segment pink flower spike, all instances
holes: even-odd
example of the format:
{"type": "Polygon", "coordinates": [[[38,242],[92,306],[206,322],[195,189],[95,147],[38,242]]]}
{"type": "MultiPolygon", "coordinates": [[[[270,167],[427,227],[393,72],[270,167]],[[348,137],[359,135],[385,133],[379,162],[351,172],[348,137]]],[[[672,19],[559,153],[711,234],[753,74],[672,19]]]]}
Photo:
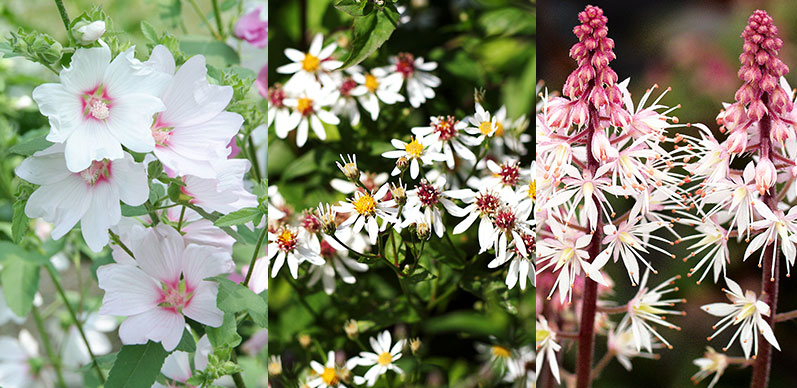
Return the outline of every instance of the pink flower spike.
{"type": "Polygon", "coordinates": [[[239,19],[234,30],[235,35],[240,39],[246,41],[252,45],[259,48],[264,48],[267,46],[268,36],[268,22],[260,16],[262,12],[262,6],[259,6],[239,19]]]}

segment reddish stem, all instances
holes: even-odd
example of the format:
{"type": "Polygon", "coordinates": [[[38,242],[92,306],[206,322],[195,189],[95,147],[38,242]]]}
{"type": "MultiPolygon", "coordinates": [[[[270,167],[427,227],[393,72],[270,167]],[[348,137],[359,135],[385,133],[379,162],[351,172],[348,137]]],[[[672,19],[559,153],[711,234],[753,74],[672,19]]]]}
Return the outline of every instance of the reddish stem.
{"type": "MultiPolygon", "coordinates": [[[[576,370],[577,374],[576,388],[590,388],[592,380],[591,376],[595,336],[594,328],[597,308],[597,283],[589,277],[585,277],[578,341],[578,350],[576,370]]],[[[590,121],[586,146],[587,168],[593,177],[600,163],[593,157],[591,147],[595,131],[600,130],[600,119],[596,109],[590,104],[589,113],[590,121]]],[[[599,217],[590,243],[588,247],[589,262],[593,261],[599,255],[601,250],[602,230],[603,226],[601,217],[599,217]]],[[[597,201],[594,196],[592,200],[597,201]]]]}
{"type": "MultiPolygon", "coordinates": [[[[761,283],[761,296],[770,307],[770,315],[765,318],[773,330],[776,319],[776,309],[777,305],[779,276],[778,254],[773,243],[765,247],[761,283]],[[774,277],[772,271],[774,265],[774,277]]],[[[757,333],[759,346],[753,369],[753,373],[750,388],[767,388],[771,366],[772,346],[761,334],[757,333]]],[[[771,149],[770,133],[771,125],[771,117],[767,114],[759,121],[760,131],[760,159],[770,159],[771,149]]],[[[773,212],[777,211],[776,187],[774,184],[761,199],[773,212]]],[[[767,95],[765,94],[762,98],[766,104],[767,95]]]]}

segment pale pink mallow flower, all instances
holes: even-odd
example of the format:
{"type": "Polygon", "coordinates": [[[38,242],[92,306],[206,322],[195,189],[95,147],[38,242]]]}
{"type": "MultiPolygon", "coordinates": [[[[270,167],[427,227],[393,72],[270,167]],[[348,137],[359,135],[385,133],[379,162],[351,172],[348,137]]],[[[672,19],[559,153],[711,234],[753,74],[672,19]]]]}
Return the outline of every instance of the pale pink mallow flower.
{"type": "Polygon", "coordinates": [[[166,109],[159,113],[150,130],[155,143],[154,154],[166,167],[179,176],[192,175],[202,178],[209,179],[216,177],[210,162],[227,158],[230,153],[229,143],[241,127],[243,119],[240,115],[225,110],[233,95],[233,87],[208,84],[205,56],[199,55],[192,57],[174,73],[175,63],[172,55],[163,45],[154,47],[152,55],[147,64],[174,76],[162,96],[166,109]]]}
{"type": "Polygon", "coordinates": [[[37,103],[42,114],[49,118],[50,130],[46,140],[56,143],[65,143],[66,165],[71,172],[78,172],[89,168],[93,161],[122,159],[124,155],[122,145],[135,152],[151,152],[155,145],[150,130],[154,114],[166,109],[160,97],[169,82],[170,76],[136,60],[133,47],[118,55],[111,63],[111,53],[108,47],[78,48],[72,58],[71,66],[60,71],[60,83],[45,83],[33,90],[32,97],[37,103]]]}
{"type": "MultiPolygon", "coordinates": [[[[191,367],[189,353],[182,351],[175,351],[166,358],[161,368],[161,373],[168,379],[169,385],[164,385],[158,382],[153,383],[152,388],[169,388],[173,387],[184,386],[185,382],[192,377],[194,373],[191,367]],[[183,384],[175,384],[178,382],[183,384]]],[[[196,350],[194,354],[194,367],[197,372],[202,371],[207,367],[209,355],[214,350],[207,335],[203,335],[196,344],[196,350]]]]}
{"type": "Polygon", "coordinates": [[[38,344],[29,331],[21,328],[18,339],[6,336],[0,336],[0,386],[7,388],[45,388],[52,387],[55,379],[51,369],[45,367],[35,371],[32,367],[32,363],[41,358],[38,349],[38,344]]]}
{"type": "Polygon", "coordinates": [[[267,91],[268,93],[267,81],[268,83],[268,63],[262,67],[258,74],[257,78],[255,82],[257,88],[259,92],[264,99],[268,97],[267,91]]]}
{"type": "MultiPolygon", "coordinates": [[[[248,284],[248,288],[257,294],[259,294],[268,289],[269,258],[265,256],[256,260],[252,271],[252,275],[248,284]]],[[[242,275],[245,277],[249,269],[249,265],[242,267],[242,275]]]]}
{"type": "Polygon", "coordinates": [[[119,328],[119,335],[123,344],[143,344],[150,340],[161,343],[168,352],[175,349],[182,337],[187,317],[210,327],[219,327],[223,320],[223,313],[216,305],[218,283],[203,279],[233,271],[234,265],[230,255],[215,248],[190,244],[186,248],[182,235],[170,226],[161,224],[150,229],[137,245],[130,246],[135,258],[135,264],[110,264],[100,267],[97,271],[99,287],[106,292],[99,313],[127,317],[119,328]]]}
{"type": "Polygon", "coordinates": [[[267,46],[268,36],[268,23],[265,18],[261,16],[264,12],[261,6],[257,7],[239,19],[235,26],[234,31],[236,37],[247,42],[252,45],[259,48],[264,48],[267,46]]]}
{"type": "Polygon", "coordinates": [[[229,213],[247,207],[256,207],[258,204],[256,196],[244,189],[243,180],[244,174],[250,169],[250,163],[245,159],[229,159],[212,163],[217,178],[206,179],[190,175],[184,178],[185,185],[182,189],[185,194],[191,197],[190,202],[209,212],[217,211],[221,213],[229,213]]]}
{"type": "Polygon", "coordinates": [[[107,230],[118,223],[121,218],[120,200],[130,206],[138,206],[146,201],[149,193],[146,170],[143,164],[135,162],[129,154],[123,153],[120,159],[112,160],[93,161],[88,168],[78,172],[71,172],[66,165],[63,144],[56,144],[24,160],[15,170],[17,176],[29,182],[40,186],[29,198],[25,208],[26,215],[31,218],[41,218],[54,224],[51,235],[53,239],[59,239],[68,232],[80,221],[82,234],[86,243],[92,251],[99,252],[108,242],[107,230]]]}

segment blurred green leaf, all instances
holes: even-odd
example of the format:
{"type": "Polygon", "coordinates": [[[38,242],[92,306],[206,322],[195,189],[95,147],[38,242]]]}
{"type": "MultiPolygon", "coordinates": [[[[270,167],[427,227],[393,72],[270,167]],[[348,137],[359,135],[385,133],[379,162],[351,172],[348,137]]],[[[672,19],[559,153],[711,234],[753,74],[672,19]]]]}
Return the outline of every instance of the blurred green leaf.
{"type": "Polygon", "coordinates": [[[345,0],[338,0],[334,5],[335,8],[348,14],[354,16],[363,16],[372,13],[374,9],[373,3],[369,1],[345,0]]]}
{"type": "Polygon", "coordinates": [[[194,352],[196,349],[196,343],[194,338],[192,334],[188,330],[184,330],[183,335],[180,342],[177,346],[176,350],[180,351],[189,352],[194,352]]]}
{"type": "Polygon", "coordinates": [[[150,341],[146,344],[142,345],[124,345],[118,355],[109,373],[105,386],[107,388],[147,388],[151,387],[159,373],[165,359],[168,354],[160,343],[150,341]]]}
{"type": "Polygon", "coordinates": [[[241,61],[237,52],[231,47],[225,43],[213,40],[185,38],[179,44],[180,49],[187,55],[203,55],[207,57],[213,57],[221,59],[224,65],[237,64],[241,61]]]}
{"type": "Polygon", "coordinates": [[[347,68],[358,64],[368,57],[373,53],[389,39],[398,24],[399,16],[398,12],[388,7],[383,8],[383,9],[355,18],[354,25],[353,39],[350,53],[341,68],[347,68]]]}
{"type": "Polygon", "coordinates": [[[47,148],[53,144],[46,140],[47,132],[45,131],[38,131],[31,136],[27,136],[21,141],[8,149],[9,152],[26,156],[30,156],[36,152],[47,148]]]}
{"type": "MultiPolygon", "coordinates": [[[[33,305],[33,300],[38,288],[40,272],[40,266],[17,255],[11,255],[9,250],[21,250],[21,248],[12,245],[11,247],[5,246],[0,246],[0,250],[6,251],[4,256],[2,272],[0,275],[0,280],[3,286],[3,292],[7,304],[11,311],[18,316],[24,317],[28,315],[33,305]]],[[[26,254],[23,250],[22,255],[26,254]]]]}
{"type": "Polygon", "coordinates": [[[142,21],[140,24],[141,31],[145,38],[146,38],[151,42],[157,42],[158,40],[158,34],[154,27],[149,23],[146,21],[142,21]]]}
{"type": "Polygon", "coordinates": [[[15,201],[13,205],[12,232],[12,238],[15,243],[19,244],[22,240],[25,234],[28,229],[29,224],[29,220],[24,210],[28,199],[24,199],[15,201]]]}

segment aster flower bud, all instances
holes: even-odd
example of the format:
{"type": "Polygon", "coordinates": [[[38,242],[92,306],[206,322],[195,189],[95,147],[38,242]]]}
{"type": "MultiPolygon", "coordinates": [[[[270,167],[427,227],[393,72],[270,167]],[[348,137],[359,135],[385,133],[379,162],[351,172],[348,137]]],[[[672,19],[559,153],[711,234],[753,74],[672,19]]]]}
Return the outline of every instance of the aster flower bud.
{"type": "Polygon", "coordinates": [[[409,160],[406,157],[402,156],[397,159],[396,164],[397,169],[402,172],[404,171],[408,168],[410,164],[409,160]]]}
{"type": "Polygon", "coordinates": [[[301,346],[305,348],[309,347],[312,341],[311,337],[309,335],[305,334],[301,334],[298,336],[298,340],[301,346]]]}
{"type": "Polygon", "coordinates": [[[409,343],[412,354],[415,355],[418,351],[420,348],[422,344],[421,340],[418,338],[412,338],[414,339],[410,339],[409,343]]]}
{"type": "Polygon", "coordinates": [[[351,319],[347,321],[346,321],[344,325],[344,330],[349,339],[353,339],[357,338],[359,334],[359,330],[358,325],[356,320],[351,319]]]}
{"type": "Polygon", "coordinates": [[[336,161],[336,164],[339,168],[349,180],[355,183],[358,183],[360,178],[360,171],[358,168],[356,160],[356,155],[348,155],[348,163],[342,154],[340,156],[344,163],[342,164],[336,161]]]}
{"type": "Polygon", "coordinates": [[[755,167],[755,175],[756,189],[763,195],[776,183],[777,177],[777,172],[774,165],[770,159],[766,158],[762,158],[755,167]]]}
{"type": "Polygon", "coordinates": [[[281,356],[273,355],[269,357],[268,365],[267,365],[269,376],[278,376],[282,374],[282,369],[281,356]]]}
{"type": "Polygon", "coordinates": [[[405,204],[407,200],[406,187],[400,180],[398,185],[391,183],[390,191],[392,198],[399,207],[405,204]]]}
{"type": "Polygon", "coordinates": [[[317,210],[317,218],[321,226],[320,227],[324,234],[332,235],[336,232],[337,228],[336,217],[337,213],[331,205],[327,204],[323,204],[319,203],[317,210]]]}
{"type": "Polygon", "coordinates": [[[430,236],[431,232],[430,225],[426,222],[421,222],[416,225],[416,234],[419,239],[424,240],[428,239],[430,236]]]}

